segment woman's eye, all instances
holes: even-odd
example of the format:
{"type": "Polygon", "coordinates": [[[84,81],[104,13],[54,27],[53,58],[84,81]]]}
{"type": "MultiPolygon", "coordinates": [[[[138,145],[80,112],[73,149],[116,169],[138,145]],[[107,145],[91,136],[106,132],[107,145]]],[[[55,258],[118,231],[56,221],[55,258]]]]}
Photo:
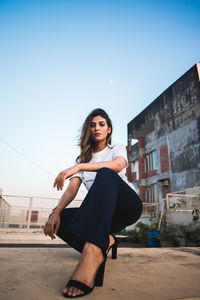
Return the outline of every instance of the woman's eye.
{"type": "MultiPolygon", "coordinates": [[[[99,126],[104,127],[106,125],[104,123],[100,123],[99,126]]],[[[91,124],[90,127],[92,128],[96,126],[96,124],[91,124]]]]}

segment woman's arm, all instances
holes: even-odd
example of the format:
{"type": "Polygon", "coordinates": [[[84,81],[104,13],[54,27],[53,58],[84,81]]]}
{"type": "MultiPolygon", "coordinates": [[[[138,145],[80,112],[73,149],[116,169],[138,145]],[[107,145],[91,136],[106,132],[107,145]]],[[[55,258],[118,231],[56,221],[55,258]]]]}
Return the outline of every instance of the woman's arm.
{"type": "Polygon", "coordinates": [[[109,161],[96,162],[86,163],[82,163],[78,164],[78,167],[79,171],[97,171],[102,168],[105,167],[106,167],[113,170],[117,172],[120,172],[126,165],[126,160],[122,156],[118,156],[113,159],[115,160],[109,161]]]}
{"type": "Polygon", "coordinates": [[[68,206],[75,197],[78,191],[81,184],[81,179],[79,177],[75,177],[71,179],[68,186],[66,190],[62,196],[58,204],[54,210],[53,211],[53,212],[61,214],[60,213],[66,206],[68,206]]]}
{"type": "Polygon", "coordinates": [[[72,178],[69,184],[60,201],[45,224],[43,230],[45,235],[49,235],[53,240],[55,238],[55,234],[56,234],[60,226],[60,214],[63,209],[74,199],[77,193],[81,183],[81,179],[77,177],[73,177],[75,178],[72,178]]]}
{"type": "Polygon", "coordinates": [[[120,156],[116,156],[112,161],[95,162],[85,163],[80,163],[61,172],[59,174],[55,179],[53,187],[57,186],[57,190],[62,190],[62,187],[63,189],[65,179],[66,179],[77,173],[81,171],[93,171],[93,172],[97,171],[102,168],[105,167],[109,168],[117,172],[120,172],[126,165],[126,160],[124,157],[120,156]]]}

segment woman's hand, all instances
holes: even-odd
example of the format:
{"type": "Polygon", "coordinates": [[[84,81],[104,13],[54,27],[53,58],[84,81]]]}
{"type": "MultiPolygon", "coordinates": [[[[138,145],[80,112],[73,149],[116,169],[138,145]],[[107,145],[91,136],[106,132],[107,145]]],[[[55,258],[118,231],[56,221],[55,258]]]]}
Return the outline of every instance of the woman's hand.
{"type": "Polygon", "coordinates": [[[65,170],[60,172],[58,176],[56,178],[54,182],[53,188],[57,186],[57,190],[62,190],[63,186],[64,186],[64,182],[65,180],[78,172],[79,172],[79,168],[78,164],[65,170]]]}
{"type": "Polygon", "coordinates": [[[55,235],[57,232],[60,226],[60,215],[58,213],[52,212],[52,213],[50,217],[45,224],[44,228],[43,229],[45,235],[48,235],[53,239],[51,240],[55,239],[55,235]]]}

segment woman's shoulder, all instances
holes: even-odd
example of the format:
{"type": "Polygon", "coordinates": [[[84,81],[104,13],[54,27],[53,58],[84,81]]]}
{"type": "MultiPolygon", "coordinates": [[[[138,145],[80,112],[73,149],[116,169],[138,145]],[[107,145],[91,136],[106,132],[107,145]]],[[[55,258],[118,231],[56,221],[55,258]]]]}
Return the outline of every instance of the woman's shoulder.
{"type": "Polygon", "coordinates": [[[117,144],[113,145],[108,144],[108,146],[109,148],[114,150],[119,149],[126,149],[125,145],[122,143],[115,143],[117,144]]]}

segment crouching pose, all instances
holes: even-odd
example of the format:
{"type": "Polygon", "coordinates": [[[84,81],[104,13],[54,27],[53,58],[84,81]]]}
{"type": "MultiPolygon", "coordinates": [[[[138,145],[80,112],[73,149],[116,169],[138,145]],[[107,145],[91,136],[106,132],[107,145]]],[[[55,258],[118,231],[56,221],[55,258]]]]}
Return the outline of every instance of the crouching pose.
{"type": "Polygon", "coordinates": [[[70,298],[80,297],[92,292],[95,286],[102,286],[103,282],[105,266],[109,250],[112,249],[112,258],[117,258],[117,241],[114,233],[121,231],[126,227],[136,222],[141,217],[143,205],[133,186],[129,183],[125,174],[128,163],[126,149],[124,145],[120,143],[111,146],[112,127],[112,123],[109,117],[105,111],[101,109],[95,109],[87,117],[83,125],[79,143],[80,147],[80,154],[76,160],[77,164],[59,173],[55,180],[54,185],[58,190],[62,190],[65,180],[69,178],[70,182],[60,201],[50,216],[44,227],[44,233],[54,239],[56,235],[82,254],[81,258],[69,280],[62,292],[65,297],[70,298]],[[80,207],[76,208],[66,208],[75,197],[82,182],[83,182],[88,192],[80,207]]]}

